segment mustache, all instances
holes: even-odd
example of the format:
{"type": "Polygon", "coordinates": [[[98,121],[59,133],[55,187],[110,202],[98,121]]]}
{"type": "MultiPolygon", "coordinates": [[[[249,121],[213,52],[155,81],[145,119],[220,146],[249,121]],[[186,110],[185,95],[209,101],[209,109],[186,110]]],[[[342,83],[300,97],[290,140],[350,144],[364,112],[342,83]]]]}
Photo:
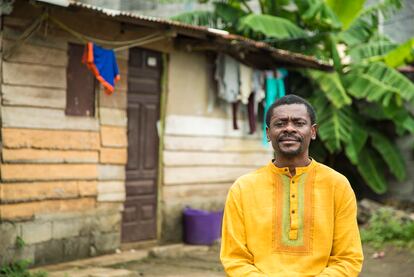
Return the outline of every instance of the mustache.
{"type": "Polygon", "coordinates": [[[283,134],[285,135],[281,135],[278,139],[278,141],[291,140],[295,140],[299,142],[302,142],[303,139],[299,136],[292,135],[288,134],[283,134]]]}

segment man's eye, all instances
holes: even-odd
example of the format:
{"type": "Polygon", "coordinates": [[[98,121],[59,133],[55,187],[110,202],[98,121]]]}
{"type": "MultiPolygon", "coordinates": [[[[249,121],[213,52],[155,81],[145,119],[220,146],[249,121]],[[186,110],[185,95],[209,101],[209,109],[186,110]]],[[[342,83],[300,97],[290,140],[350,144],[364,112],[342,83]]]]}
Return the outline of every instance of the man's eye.
{"type": "Polygon", "coordinates": [[[276,127],[280,127],[284,126],[284,122],[275,122],[274,125],[276,127]]]}
{"type": "Polygon", "coordinates": [[[304,126],[306,123],[302,121],[299,121],[295,123],[297,124],[295,125],[300,126],[304,126]]]}

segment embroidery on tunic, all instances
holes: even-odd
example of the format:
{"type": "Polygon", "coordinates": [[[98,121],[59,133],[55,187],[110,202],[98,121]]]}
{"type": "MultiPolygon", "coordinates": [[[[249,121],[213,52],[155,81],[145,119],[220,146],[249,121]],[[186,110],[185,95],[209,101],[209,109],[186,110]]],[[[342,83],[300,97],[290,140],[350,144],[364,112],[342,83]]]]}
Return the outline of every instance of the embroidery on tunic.
{"type": "Polygon", "coordinates": [[[297,201],[297,206],[295,210],[295,214],[292,215],[290,203],[291,203],[291,179],[286,175],[278,175],[276,178],[276,183],[274,187],[273,216],[273,239],[275,252],[288,252],[292,254],[306,255],[312,252],[313,226],[314,222],[313,218],[314,214],[313,195],[313,185],[315,174],[315,169],[312,169],[308,172],[304,172],[296,178],[297,183],[296,188],[292,188],[295,192],[295,197],[294,201],[297,201]]]}

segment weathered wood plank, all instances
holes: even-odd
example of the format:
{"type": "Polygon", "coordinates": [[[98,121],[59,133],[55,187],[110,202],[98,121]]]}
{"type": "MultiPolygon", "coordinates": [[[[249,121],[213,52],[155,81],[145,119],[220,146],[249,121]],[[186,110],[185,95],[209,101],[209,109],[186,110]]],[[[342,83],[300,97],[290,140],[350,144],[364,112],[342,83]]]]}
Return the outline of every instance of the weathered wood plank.
{"type": "MultiPolygon", "coordinates": [[[[33,34],[28,40],[28,44],[29,43],[33,45],[45,47],[49,48],[53,48],[65,51],[67,51],[68,45],[67,41],[68,40],[54,36],[47,35],[49,36],[40,35],[37,33],[33,34]]],[[[9,24],[5,24],[3,32],[4,36],[4,38],[6,38],[10,40],[16,40],[21,36],[22,32],[13,27],[7,26],[9,24]]],[[[11,17],[6,17],[9,18],[4,20],[9,20],[10,18],[11,17]]]]}
{"type": "Polygon", "coordinates": [[[6,128],[2,128],[2,138],[3,146],[9,148],[28,148],[51,149],[74,150],[100,150],[100,137],[98,132],[82,131],[58,131],[22,129],[6,128]]]}
{"type": "Polygon", "coordinates": [[[166,201],[182,200],[191,198],[204,197],[210,197],[227,195],[227,193],[232,183],[226,183],[222,184],[221,183],[217,184],[193,184],[170,186],[163,186],[163,199],[166,201]]]}
{"type": "Polygon", "coordinates": [[[125,148],[101,148],[100,153],[100,162],[103,164],[120,164],[125,165],[127,162],[127,149],[125,148]]]}
{"type": "Polygon", "coordinates": [[[104,93],[104,89],[102,88],[100,89],[99,96],[100,105],[101,107],[117,109],[125,110],[127,106],[127,91],[124,89],[119,89],[116,85],[114,93],[112,95],[108,95],[104,93]]]}
{"type": "Polygon", "coordinates": [[[1,164],[1,177],[3,181],[25,181],[58,180],[92,180],[97,179],[98,175],[97,164],[1,164]]]}
{"type": "Polygon", "coordinates": [[[11,204],[0,205],[0,220],[24,220],[33,218],[33,216],[38,215],[45,213],[51,213],[83,211],[94,209],[96,205],[96,201],[95,197],[89,197],[85,198],[76,199],[56,200],[51,200],[11,204]]]}
{"type": "Polygon", "coordinates": [[[41,108],[21,107],[5,107],[2,108],[1,113],[3,121],[3,127],[21,128],[58,129],[81,130],[90,130],[95,131],[99,130],[99,123],[96,117],[84,117],[66,116],[63,110],[41,108]]]}
{"type": "Polygon", "coordinates": [[[120,80],[116,83],[115,88],[117,89],[126,91],[128,87],[128,60],[122,60],[117,59],[118,69],[119,67],[120,80]]]}
{"type": "Polygon", "coordinates": [[[164,149],[174,151],[195,151],[200,152],[204,151],[227,152],[235,152],[244,153],[248,152],[263,153],[273,153],[270,143],[266,146],[263,145],[260,139],[231,138],[219,137],[209,137],[203,136],[199,137],[195,136],[168,136],[168,135],[164,137],[164,149]]]}
{"type": "Polygon", "coordinates": [[[42,182],[20,183],[5,183],[0,186],[0,190],[2,197],[2,202],[5,203],[18,202],[37,201],[51,199],[55,199],[78,198],[88,196],[97,196],[97,181],[68,181],[66,182],[42,182]]]}
{"type": "Polygon", "coordinates": [[[52,88],[59,88],[66,89],[66,68],[64,67],[49,66],[29,64],[3,62],[3,83],[7,84],[27,86],[45,87],[52,88]]]}
{"type": "Polygon", "coordinates": [[[101,139],[102,146],[107,147],[127,147],[128,144],[127,139],[127,129],[123,127],[106,126],[102,125],[100,129],[101,139]]]}
{"type": "Polygon", "coordinates": [[[164,184],[167,185],[192,184],[203,183],[232,183],[239,177],[252,171],[258,167],[217,167],[219,166],[213,167],[201,166],[199,167],[164,167],[164,184]]]}
{"type": "Polygon", "coordinates": [[[111,165],[98,165],[98,180],[125,180],[125,166],[111,165]]]}
{"type": "Polygon", "coordinates": [[[2,100],[2,105],[13,106],[29,106],[36,107],[57,108],[64,109],[66,105],[66,91],[62,89],[41,88],[35,87],[5,85],[1,85],[1,90],[3,95],[2,100]]]}
{"type": "Polygon", "coordinates": [[[197,116],[177,115],[170,115],[166,117],[166,135],[177,135],[199,136],[222,137],[239,137],[254,138],[258,139],[261,138],[260,128],[255,134],[250,135],[248,124],[245,120],[238,120],[239,130],[234,130],[233,128],[232,119],[214,118],[197,116]]]}
{"type": "MultiPolygon", "coordinates": [[[[37,64],[44,65],[61,66],[66,67],[68,59],[67,56],[67,51],[53,48],[38,46],[31,44],[27,43],[22,45],[13,52],[7,58],[7,62],[15,62],[37,64]]],[[[4,50],[6,54],[10,48],[14,46],[16,42],[11,40],[3,40],[4,50]]]]}
{"type": "Polygon", "coordinates": [[[32,149],[28,148],[18,149],[13,149],[3,148],[2,153],[3,161],[9,163],[99,163],[98,151],[73,151],[51,150],[32,149]]]}
{"type": "Polygon", "coordinates": [[[164,156],[163,161],[166,166],[198,166],[202,165],[217,166],[225,165],[236,166],[261,166],[265,165],[272,159],[272,155],[269,153],[236,153],[214,152],[181,152],[164,151],[164,156]]]}
{"type": "Polygon", "coordinates": [[[120,126],[125,127],[127,124],[127,115],[125,110],[116,109],[104,108],[100,108],[99,111],[100,119],[100,123],[103,125],[120,126]]]}

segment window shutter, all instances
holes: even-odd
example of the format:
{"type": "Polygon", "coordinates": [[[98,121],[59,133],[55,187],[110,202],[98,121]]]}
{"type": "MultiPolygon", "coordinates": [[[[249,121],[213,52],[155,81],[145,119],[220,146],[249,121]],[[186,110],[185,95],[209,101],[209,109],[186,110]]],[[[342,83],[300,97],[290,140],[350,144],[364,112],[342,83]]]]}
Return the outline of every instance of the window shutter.
{"type": "Polygon", "coordinates": [[[69,45],[68,54],[67,81],[66,115],[81,116],[94,116],[95,112],[95,78],[86,65],[82,63],[82,58],[85,46],[71,43],[69,45]]]}

